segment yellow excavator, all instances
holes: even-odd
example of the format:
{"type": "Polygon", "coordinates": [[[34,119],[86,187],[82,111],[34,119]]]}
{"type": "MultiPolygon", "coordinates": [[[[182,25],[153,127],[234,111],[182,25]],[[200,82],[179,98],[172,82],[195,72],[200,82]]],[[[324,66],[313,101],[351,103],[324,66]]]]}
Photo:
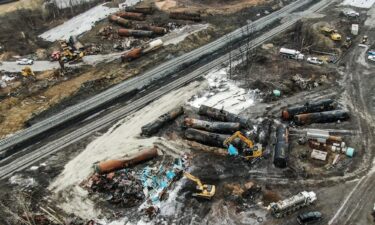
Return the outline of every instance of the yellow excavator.
{"type": "Polygon", "coordinates": [[[322,27],[320,28],[322,29],[320,29],[322,33],[328,36],[330,36],[330,38],[334,41],[341,41],[342,37],[341,34],[338,33],[338,31],[328,27],[324,26],[322,27]]]}
{"type": "Polygon", "coordinates": [[[194,192],[192,196],[206,199],[210,199],[215,195],[216,189],[215,185],[202,184],[202,183],[199,178],[196,177],[189,173],[185,172],[184,171],[184,176],[193,181],[197,184],[196,189],[200,191],[201,192],[195,193],[194,192]]]}
{"type": "Polygon", "coordinates": [[[229,154],[233,155],[237,155],[238,153],[238,149],[231,144],[237,137],[247,145],[247,147],[244,151],[243,150],[245,159],[248,160],[261,157],[263,155],[262,146],[259,144],[254,145],[254,142],[248,138],[239,131],[238,131],[224,141],[224,147],[225,145],[228,149],[229,154]]]}
{"type": "Polygon", "coordinates": [[[31,68],[28,66],[27,66],[23,68],[21,72],[21,74],[23,77],[27,77],[31,76],[34,77],[35,75],[31,68]]]}

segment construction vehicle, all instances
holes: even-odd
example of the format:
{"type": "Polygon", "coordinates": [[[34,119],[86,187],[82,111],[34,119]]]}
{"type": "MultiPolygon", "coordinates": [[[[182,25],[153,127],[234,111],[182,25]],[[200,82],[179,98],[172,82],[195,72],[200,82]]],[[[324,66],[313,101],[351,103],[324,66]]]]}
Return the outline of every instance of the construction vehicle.
{"type": "Polygon", "coordinates": [[[322,33],[328,36],[334,41],[341,41],[342,37],[341,34],[338,33],[338,31],[328,27],[324,26],[322,27],[320,28],[322,29],[320,29],[322,33]]]}
{"type": "Polygon", "coordinates": [[[304,55],[299,51],[292,49],[284,48],[280,48],[280,52],[279,50],[280,55],[284,57],[298,60],[302,60],[304,59],[304,55]]]}
{"type": "Polygon", "coordinates": [[[35,75],[31,68],[28,66],[27,66],[23,68],[21,72],[21,75],[24,77],[31,77],[29,76],[35,77],[35,75]]]}
{"type": "Polygon", "coordinates": [[[83,51],[75,50],[74,46],[69,46],[67,42],[65,40],[61,40],[59,41],[62,51],[54,51],[51,55],[51,61],[62,61],[65,63],[69,62],[70,63],[79,62],[77,61],[81,60],[84,55],[84,53],[83,51]]]}
{"type": "Polygon", "coordinates": [[[199,178],[196,177],[189,173],[185,172],[184,171],[184,176],[193,181],[197,184],[196,189],[200,191],[201,192],[195,193],[193,193],[192,196],[200,198],[209,199],[210,199],[215,195],[216,189],[215,185],[202,184],[202,183],[199,178]]]}
{"type": "Polygon", "coordinates": [[[368,36],[366,35],[364,36],[363,37],[361,43],[364,44],[366,44],[368,40],[368,36]]]}
{"type": "Polygon", "coordinates": [[[262,150],[262,146],[259,144],[254,145],[254,142],[248,138],[239,131],[237,131],[231,136],[225,140],[223,144],[228,148],[228,150],[229,154],[234,155],[238,155],[238,149],[234,146],[231,143],[237,138],[238,138],[248,146],[244,149],[243,152],[245,159],[248,160],[257,158],[261,157],[263,153],[262,150]]]}
{"type": "Polygon", "coordinates": [[[351,47],[352,43],[352,39],[349,37],[348,36],[342,46],[342,48],[349,49],[351,47]]]}

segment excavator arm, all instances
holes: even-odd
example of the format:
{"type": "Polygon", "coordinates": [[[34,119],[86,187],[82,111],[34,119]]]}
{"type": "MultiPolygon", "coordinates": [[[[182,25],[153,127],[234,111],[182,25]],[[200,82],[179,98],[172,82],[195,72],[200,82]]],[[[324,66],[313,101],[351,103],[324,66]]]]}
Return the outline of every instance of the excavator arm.
{"type": "Polygon", "coordinates": [[[236,131],[231,137],[227,138],[224,142],[224,146],[227,146],[229,150],[234,148],[237,151],[233,145],[231,145],[231,141],[232,143],[236,138],[240,138],[240,140],[244,142],[251,151],[252,155],[248,156],[245,155],[245,158],[248,160],[252,158],[257,158],[262,156],[262,151],[261,146],[255,146],[253,141],[248,138],[245,136],[239,131],[236,131]]]}
{"type": "Polygon", "coordinates": [[[195,182],[201,191],[203,189],[203,185],[200,180],[200,179],[196,177],[189,173],[185,172],[184,171],[184,176],[191,180],[195,182]]]}
{"type": "Polygon", "coordinates": [[[197,186],[196,188],[201,192],[197,193],[193,193],[193,196],[208,199],[210,199],[215,195],[216,189],[215,185],[211,185],[203,184],[202,183],[199,178],[196,177],[189,173],[185,172],[184,171],[184,176],[193,181],[197,184],[197,186]]]}

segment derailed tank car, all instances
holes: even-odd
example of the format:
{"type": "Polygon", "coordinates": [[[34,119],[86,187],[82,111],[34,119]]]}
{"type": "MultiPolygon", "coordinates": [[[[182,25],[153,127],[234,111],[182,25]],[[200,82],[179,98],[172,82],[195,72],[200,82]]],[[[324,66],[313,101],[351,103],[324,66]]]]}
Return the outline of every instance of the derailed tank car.
{"type": "Polygon", "coordinates": [[[310,191],[312,192],[303,191],[287,199],[276,202],[274,202],[270,203],[269,208],[271,210],[272,216],[273,214],[276,218],[280,218],[297,210],[303,207],[305,207],[311,204],[315,201],[317,200],[317,198],[315,192],[310,191]]]}
{"type": "Polygon", "coordinates": [[[277,138],[275,148],[273,162],[276,167],[283,168],[287,167],[287,163],[289,147],[289,132],[288,127],[284,126],[285,125],[280,125],[277,127],[276,136],[277,138]]]}

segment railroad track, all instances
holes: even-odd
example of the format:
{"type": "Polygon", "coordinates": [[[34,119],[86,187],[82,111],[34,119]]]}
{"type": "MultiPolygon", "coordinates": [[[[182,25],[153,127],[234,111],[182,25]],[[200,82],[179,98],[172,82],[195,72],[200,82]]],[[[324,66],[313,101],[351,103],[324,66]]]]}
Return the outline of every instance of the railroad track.
{"type": "MultiPolygon", "coordinates": [[[[60,138],[50,142],[47,144],[41,147],[36,151],[28,153],[7,165],[0,167],[0,179],[7,178],[16,172],[27,168],[36,162],[58,151],[71,144],[84,138],[118,120],[143,107],[149,103],[169,92],[184,85],[218,67],[229,60],[229,53],[220,57],[190,73],[136,100],[129,104],[106,115],[99,120],[87,124],[60,138]]],[[[245,52],[253,49],[295,24],[302,16],[299,15],[285,23],[267,32],[261,36],[239,47],[231,52],[231,57],[236,58],[240,57],[245,52]]],[[[314,12],[322,8],[322,5],[326,6],[325,0],[311,7],[306,13],[314,12]]]]}
{"type": "Polygon", "coordinates": [[[8,149],[16,145],[39,135],[53,128],[63,124],[69,121],[95,109],[111,101],[135,90],[139,90],[147,86],[156,80],[163,78],[175,73],[205,57],[213,54],[218,51],[227,47],[230,42],[235,43],[262,29],[303,6],[312,2],[314,0],[297,0],[281,9],[244,26],[208,44],[183,55],[167,62],[139,76],[121,83],[104,91],[97,95],[82,102],[68,108],[53,116],[16,133],[10,137],[0,140],[0,156],[8,149]]]}

